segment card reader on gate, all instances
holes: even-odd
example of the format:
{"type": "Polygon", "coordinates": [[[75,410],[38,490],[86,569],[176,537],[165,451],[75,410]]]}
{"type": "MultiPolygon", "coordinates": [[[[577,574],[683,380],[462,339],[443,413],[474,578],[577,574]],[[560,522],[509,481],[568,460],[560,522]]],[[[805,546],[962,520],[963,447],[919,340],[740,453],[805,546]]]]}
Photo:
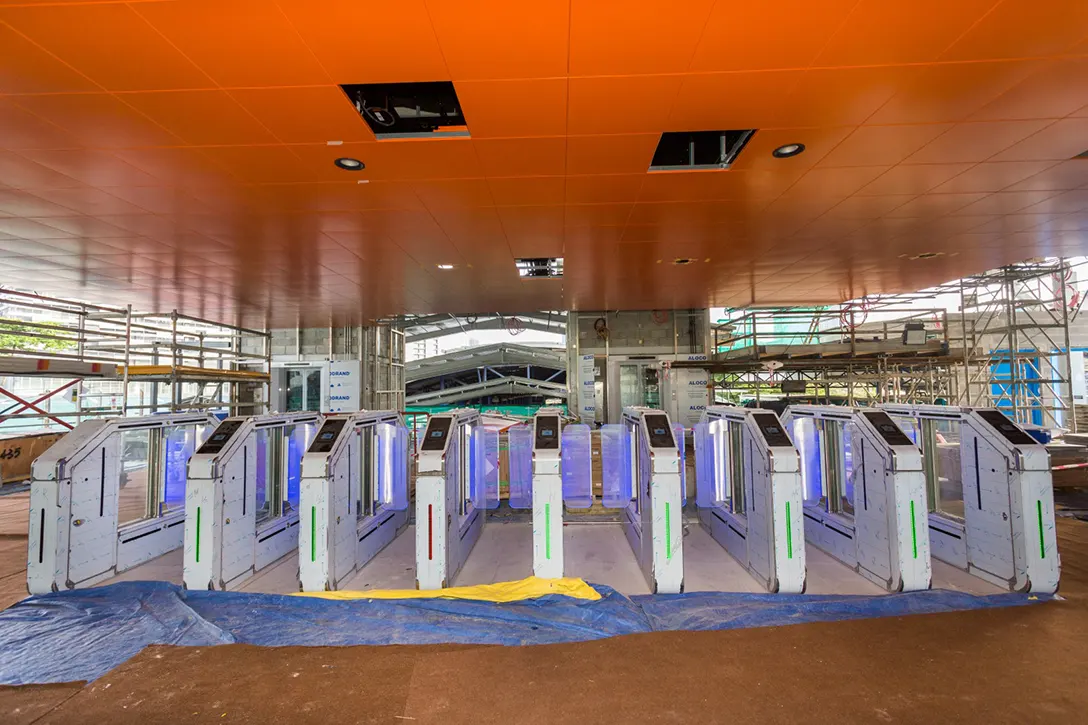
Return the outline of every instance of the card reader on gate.
{"type": "Polygon", "coordinates": [[[562,453],[560,437],[560,418],[555,409],[544,408],[533,417],[532,486],[533,574],[542,578],[561,578],[564,574],[563,507],[562,476],[562,453]]]}
{"type": "Polygon", "coordinates": [[[706,530],[771,593],[804,593],[806,586],[806,565],[799,456],[796,448],[776,414],[770,411],[729,406],[709,406],[706,419],[695,431],[698,517],[706,530]]]}

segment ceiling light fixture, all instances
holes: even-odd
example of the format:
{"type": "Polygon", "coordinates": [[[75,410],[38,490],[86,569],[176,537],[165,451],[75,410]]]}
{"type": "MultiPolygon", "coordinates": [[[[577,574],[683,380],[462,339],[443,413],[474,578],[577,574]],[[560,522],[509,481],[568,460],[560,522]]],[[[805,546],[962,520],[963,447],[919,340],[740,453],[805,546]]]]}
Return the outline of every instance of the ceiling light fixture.
{"type": "Polygon", "coordinates": [[[772,155],[776,158],[787,158],[795,156],[805,151],[806,148],[804,144],[798,143],[791,143],[779,147],[774,150],[772,155]]]}
{"type": "Polygon", "coordinates": [[[442,270],[450,270],[454,269],[454,265],[452,264],[438,264],[437,267],[442,270]]]}
{"type": "Polygon", "coordinates": [[[335,165],[342,169],[352,171],[360,171],[365,169],[365,164],[361,161],[357,159],[343,157],[335,160],[335,165]]]}

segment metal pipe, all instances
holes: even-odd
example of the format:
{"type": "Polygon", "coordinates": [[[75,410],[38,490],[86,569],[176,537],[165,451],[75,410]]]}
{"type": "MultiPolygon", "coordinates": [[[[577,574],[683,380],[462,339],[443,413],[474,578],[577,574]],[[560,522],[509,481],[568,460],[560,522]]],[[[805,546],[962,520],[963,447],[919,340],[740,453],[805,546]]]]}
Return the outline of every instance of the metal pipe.
{"type": "Polygon", "coordinates": [[[122,416],[127,416],[128,408],[128,385],[130,361],[131,327],[131,304],[126,307],[126,324],[125,349],[123,376],[122,411],[122,416]]]}
{"type": "Polygon", "coordinates": [[[1066,273],[1072,273],[1063,257],[1062,260],[1062,272],[1058,282],[1061,288],[1060,301],[1062,313],[1062,324],[1064,348],[1064,354],[1067,378],[1064,388],[1068,395],[1067,401],[1068,405],[1069,428],[1073,433],[1077,432],[1075,409],[1075,401],[1072,388],[1072,380],[1073,376],[1071,350],[1071,339],[1070,335],[1066,281],[1066,273]]]}
{"type": "MultiPolygon", "coordinates": [[[[17,296],[25,298],[71,305],[82,304],[66,300],[42,295],[35,293],[4,288],[6,289],[0,289],[0,295],[8,295],[17,296]]],[[[87,303],[83,306],[117,314],[126,314],[125,308],[114,308],[87,303]]],[[[78,314],[78,312],[73,312],[73,314],[78,314]]]]}

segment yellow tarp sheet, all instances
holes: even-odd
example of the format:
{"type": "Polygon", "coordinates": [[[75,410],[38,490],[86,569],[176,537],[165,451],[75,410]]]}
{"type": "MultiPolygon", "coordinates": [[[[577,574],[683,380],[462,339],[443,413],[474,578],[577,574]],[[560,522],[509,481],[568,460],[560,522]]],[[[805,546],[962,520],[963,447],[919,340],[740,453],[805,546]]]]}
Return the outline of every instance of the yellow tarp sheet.
{"type": "Polygon", "coordinates": [[[438,598],[486,601],[500,603],[513,602],[555,594],[593,601],[602,599],[600,594],[580,578],[545,579],[532,576],[522,580],[482,585],[449,588],[438,590],[389,590],[305,592],[292,595],[337,600],[386,599],[411,599],[438,598]]]}

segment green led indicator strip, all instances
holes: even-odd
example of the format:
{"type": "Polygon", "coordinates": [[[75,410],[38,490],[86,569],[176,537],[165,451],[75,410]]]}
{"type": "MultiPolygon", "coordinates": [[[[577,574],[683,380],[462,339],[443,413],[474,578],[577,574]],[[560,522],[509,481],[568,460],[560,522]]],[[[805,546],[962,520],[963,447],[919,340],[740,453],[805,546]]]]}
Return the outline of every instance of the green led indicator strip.
{"type": "Polygon", "coordinates": [[[786,513],[786,525],[787,555],[788,559],[793,559],[792,538],[791,505],[789,501],[785,501],[786,513]]]}
{"type": "Polygon", "coordinates": [[[671,534],[670,502],[665,502],[665,527],[666,549],[666,556],[670,561],[672,557],[671,534]]]}
{"type": "Polygon", "coordinates": [[[913,552],[913,559],[918,559],[916,524],[915,503],[912,499],[910,503],[911,525],[912,542],[913,552]]]}
{"type": "Polygon", "coordinates": [[[200,546],[201,524],[201,509],[198,505],[196,513],[196,533],[195,556],[196,563],[200,563],[200,546]]]}
{"type": "Polygon", "coordinates": [[[551,538],[550,515],[550,503],[545,503],[545,533],[546,555],[546,559],[551,560],[551,538]]]}
{"type": "Polygon", "coordinates": [[[1040,554],[1042,559],[1046,559],[1045,549],[1042,504],[1041,500],[1037,500],[1037,509],[1040,544],[1040,554]]]}
{"type": "Polygon", "coordinates": [[[311,562],[316,561],[316,507],[311,507],[311,562]]]}

